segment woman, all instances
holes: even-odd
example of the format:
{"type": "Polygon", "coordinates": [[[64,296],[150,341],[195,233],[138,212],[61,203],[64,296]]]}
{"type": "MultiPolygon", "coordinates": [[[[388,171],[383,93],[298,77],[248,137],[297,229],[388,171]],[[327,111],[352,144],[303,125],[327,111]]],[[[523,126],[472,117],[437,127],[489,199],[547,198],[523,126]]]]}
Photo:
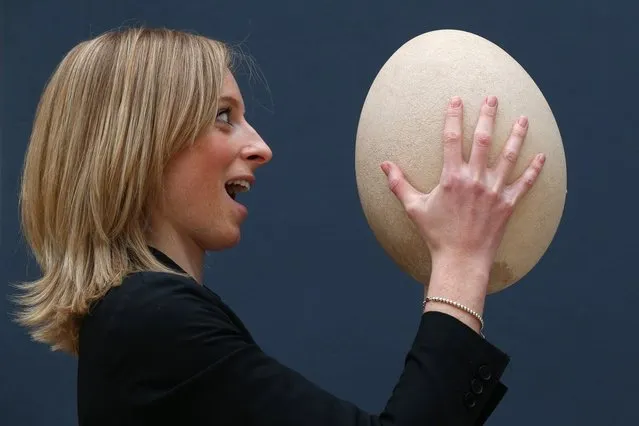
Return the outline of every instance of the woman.
{"type": "Polygon", "coordinates": [[[244,118],[244,104],[232,73],[232,54],[225,44],[182,32],[159,29],[128,29],[108,33],[79,44],[66,55],[48,83],[39,105],[25,162],[21,198],[24,233],[44,273],[41,279],[23,285],[21,320],[35,339],[78,356],[78,412],[80,425],[331,425],[482,425],[507,389],[499,380],[509,358],[480,336],[489,269],[514,205],[535,181],[544,160],[540,155],[514,184],[505,186],[526,132],[525,118],[515,124],[503,155],[494,170],[485,166],[497,103],[493,96],[482,106],[471,157],[467,163],[461,156],[462,103],[455,97],[448,106],[444,132],[445,156],[441,184],[428,195],[417,192],[392,162],[381,165],[391,188],[433,251],[433,272],[425,293],[424,312],[399,381],[382,413],[375,416],[331,395],[262,352],[240,320],[215,292],[202,285],[204,251],[225,249],[237,245],[246,208],[234,200],[236,193],[250,189],[257,169],[269,162],[273,153],[244,118]]]}

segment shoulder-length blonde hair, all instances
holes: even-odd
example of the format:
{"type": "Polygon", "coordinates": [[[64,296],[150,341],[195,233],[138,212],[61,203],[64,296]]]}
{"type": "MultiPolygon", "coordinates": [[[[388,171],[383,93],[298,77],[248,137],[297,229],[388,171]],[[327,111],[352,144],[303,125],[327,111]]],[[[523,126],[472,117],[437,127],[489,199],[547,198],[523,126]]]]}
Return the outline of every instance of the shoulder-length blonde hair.
{"type": "Polygon", "coordinates": [[[219,94],[225,72],[232,67],[232,52],[226,44],[197,35],[166,29],[132,28],[109,32],[75,46],[63,59],[47,83],[38,106],[25,160],[20,193],[22,230],[42,271],[42,278],[18,285],[24,292],[16,298],[20,308],[16,321],[28,328],[33,339],[50,345],[52,349],[77,354],[80,322],[92,303],[132,272],[143,270],[169,271],[153,257],[147,246],[146,231],[149,209],[161,194],[163,170],[171,156],[192,142],[201,131],[216,119],[219,94]]]}

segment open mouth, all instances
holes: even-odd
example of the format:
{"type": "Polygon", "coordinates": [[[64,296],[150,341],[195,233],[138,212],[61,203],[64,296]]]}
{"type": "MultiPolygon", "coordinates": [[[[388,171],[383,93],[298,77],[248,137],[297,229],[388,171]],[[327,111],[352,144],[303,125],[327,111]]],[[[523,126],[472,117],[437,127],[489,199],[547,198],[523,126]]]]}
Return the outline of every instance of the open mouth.
{"type": "Polygon", "coordinates": [[[232,180],[226,183],[225,187],[228,194],[234,201],[237,194],[243,192],[248,192],[251,187],[251,183],[245,180],[239,179],[237,180],[232,180]]]}

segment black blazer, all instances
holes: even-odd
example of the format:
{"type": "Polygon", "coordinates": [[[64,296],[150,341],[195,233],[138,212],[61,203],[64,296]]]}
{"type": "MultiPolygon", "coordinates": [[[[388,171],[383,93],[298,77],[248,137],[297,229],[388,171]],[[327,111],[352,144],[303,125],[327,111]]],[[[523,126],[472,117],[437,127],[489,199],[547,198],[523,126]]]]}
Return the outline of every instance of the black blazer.
{"type": "MultiPolygon", "coordinates": [[[[163,273],[143,272],[129,275],[120,286],[112,289],[93,308],[81,325],[78,370],[78,413],[80,426],[216,426],[239,425],[254,426],[357,426],[380,425],[409,426],[482,425],[506,392],[506,387],[498,381],[510,358],[455,318],[433,311],[422,315],[414,341],[405,359],[404,369],[386,406],[380,414],[372,414],[332,395],[264,353],[255,342],[241,321],[216,293],[192,280],[163,273]]],[[[182,271],[177,265],[161,252],[154,250],[154,254],[169,267],[182,271]]]]}

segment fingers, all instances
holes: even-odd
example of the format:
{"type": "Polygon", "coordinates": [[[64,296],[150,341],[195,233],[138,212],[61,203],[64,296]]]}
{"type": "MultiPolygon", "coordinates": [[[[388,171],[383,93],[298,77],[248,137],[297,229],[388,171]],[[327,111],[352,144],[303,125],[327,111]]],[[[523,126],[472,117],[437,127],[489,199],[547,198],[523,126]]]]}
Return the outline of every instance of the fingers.
{"type": "Polygon", "coordinates": [[[528,119],[522,115],[514,124],[508,139],[502,150],[501,154],[495,169],[495,176],[496,178],[494,190],[498,192],[503,188],[505,182],[508,178],[516,163],[520,152],[521,147],[526,136],[528,128],[528,119]]]}
{"type": "Polygon", "coordinates": [[[497,98],[494,96],[488,96],[481,107],[480,114],[473,137],[473,142],[469,162],[470,169],[473,176],[478,179],[483,175],[487,164],[490,147],[492,140],[497,109],[497,98]]]}
{"type": "Polygon", "coordinates": [[[423,195],[413,187],[406,179],[400,168],[392,162],[387,161],[381,164],[381,167],[388,179],[389,188],[402,204],[406,208],[412,204],[420,198],[423,195]]]}
{"type": "Polygon", "coordinates": [[[523,173],[511,186],[512,200],[512,204],[516,205],[519,201],[533,186],[537,180],[545,162],[545,154],[537,154],[523,173]]]}
{"type": "Polygon", "coordinates": [[[444,169],[448,171],[458,169],[462,163],[462,135],[463,107],[461,98],[454,96],[451,100],[446,112],[443,135],[444,169]]]}

